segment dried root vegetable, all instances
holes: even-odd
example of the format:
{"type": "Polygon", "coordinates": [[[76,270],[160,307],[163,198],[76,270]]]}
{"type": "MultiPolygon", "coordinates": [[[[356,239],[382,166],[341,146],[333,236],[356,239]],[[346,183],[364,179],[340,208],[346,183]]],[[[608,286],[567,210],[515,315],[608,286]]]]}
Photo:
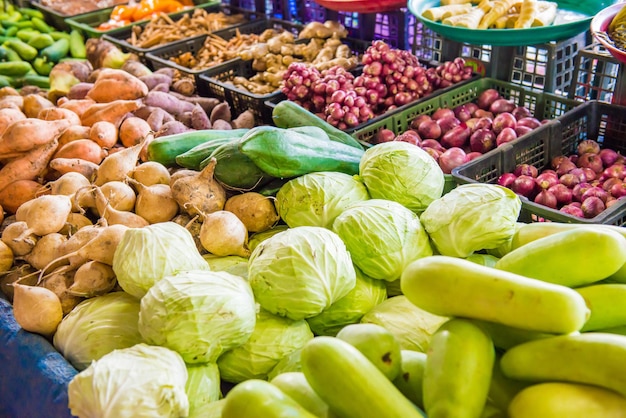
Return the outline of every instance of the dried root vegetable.
{"type": "Polygon", "coordinates": [[[212,32],[226,27],[245,22],[245,17],[241,14],[228,15],[221,12],[208,12],[203,9],[195,9],[191,14],[187,13],[182,18],[175,21],[165,13],[156,14],[145,26],[134,26],[131,33],[131,37],[126,40],[132,45],[141,48],[150,48],[155,46],[212,32]]]}

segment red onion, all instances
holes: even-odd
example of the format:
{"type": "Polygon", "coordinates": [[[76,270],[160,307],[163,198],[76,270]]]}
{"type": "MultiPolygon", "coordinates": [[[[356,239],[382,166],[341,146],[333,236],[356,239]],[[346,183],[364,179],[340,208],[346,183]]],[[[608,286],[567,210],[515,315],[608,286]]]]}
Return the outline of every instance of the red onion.
{"type": "Polygon", "coordinates": [[[459,105],[453,109],[455,115],[457,119],[463,122],[471,118],[471,113],[467,106],[465,105],[459,105]]]}
{"type": "Polygon", "coordinates": [[[511,113],[507,112],[504,112],[497,114],[493,120],[492,128],[497,135],[505,128],[510,128],[515,129],[517,122],[515,118],[511,113]]]}
{"type": "Polygon", "coordinates": [[[518,120],[528,117],[532,117],[532,114],[528,108],[524,106],[518,106],[511,112],[514,116],[518,120]]]}
{"type": "Polygon", "coordinates": [[[585,218],[592,218],[598,215],[604,211],[606,207],[604,203],[600,198],[592,196],[582,202],[581,209],[583,213],[585,218]]]}
{"type": "Polygon", "coordinates": [[[569,215],[577,217],[584,218],[584,214],[581,208],[572,204],[567,204],[560,209],[560,211],[569,215]]]}
{"type": "Polygon", "coordinates": [[[593,187],[595,187],[588,183],[579,183],[572,188],[573,195],[573,199],[577,201],[582,202],[582,197],[587,190],[593,187]]]}
{"type": "Polygon", "coordinates": [[[578,167],[573,169],[567,173],[572,174],[578,177],[580,183],[590,182],[593,179],[588,179],[583,169],[578,167]]]}
{"type": "Polygon", "coordinates": [[[471,161],[482,156],[484,154],[480,152],[472,152],[474,151],[467,153],[467,160],[470,161],[471,161]]]}
{"type": "Polygon", "coordinates": [[[407,131],[395,137],[394,141],[400,141],[410,143],[414,145],[419,146],[421,141],[419,135],[413,131],[407,131]]]}
{"type": "Polygon", "coordinates": [[[376,133],[375,138],[375,142],[378,143],[389,142],[394,140],[396,136],[394,132],[388,129],[381,129],[376,133]]]}
{"type": "Polygon", "coordinates": [[[546,189],[547,191],[551,187],[555,185],[560,184],[559,182],[559,178],[554,174],[548,173],[541,173],[536,176],[536,182],[538,186],[542,189],[546,189]]]}
{"type": "Polygon", "coordinates": [[[496,139],[496,144],[498,147],[506,143],[513,141],[517,139],[517,135],[514,129],[508,127],[503,129],[502,130],[497,136],[496,139]]]}
{"type": "Polygon", "coordinates": [[[499,176],[498,181],[497,179],[497,184],[504,187],[510,188],[512,184],[515,180],[518,177],[514,174],[509,172],[510,173],[505,173],[499,176]]]}
{"type": "Polygon", "coordinates": [[[510,113],[514,110],[516,106],[514,102],[510,100],[501,98],[494,101],[489,107],[489,111],[495,114],[506,112],[510,113]]]}
{"type": "Polygon", "coordinates": [[[517,119],[517,126],[524,126],[528,127],[532,129],[535,129],[541,126],[541,122],[537,119],[533,117],[523,117],[525,118],[517,119]]]}
{"type": "Polygon", "coordinates": [[[555,209],[557,208],[557,199],[554,194],[547,190],[542,190],[535,196],[534,201],[535,203],[555,209]]]}
{"type": "Polygon", "coordinates": [[[492,130],[493,125],[493,121],[491,118],[485,117],[480,117],[482,118],[477,118],[477,119],[471,128],[473,130],[483,129],[487,129],[492,130]]]}
{"type": "Polygon", "coordinates": [[[530,198],[534,197],[536,189],[536,184],[534,178],[530,176],[525,175],[521,175],[516,178],[511,185],[511,189],[516,193],[525,197],[530,198]]]}
{"type": "Polygon", "coordinates": [[[583,202],[590,197],[597,197],[599,198],[605,203],[608,197],[608,194],[605,190],[598,186],[593,186],[585,191],[582,195],[581,197],[581,201],[583,202]]]}
{"type": "Polygon", "coordinates": [[[470,114],[472,117],[475,112],[479,108],[477,104],[473,102],[469,102],[464,105],[466,109],[470,114]]]}
{"type": "Polygon", "coordinates": [[[580,155],[587,153],[599,154],[600,150],[600,146],[596,141],[587,139],[589,140],[584,140],[579,143],[577,147],[577,154],[580,155]]]}
{"type": "Polygon", "coordinates": [[[439,158],[443,152],[434,148],[428,147],[422,147],[422,149],[428,153],[430,155],[438,162],[439,158]]]}
{"type": "Polygon", "coordinates": [[[479,129],[473,132],[469,139],[471,151],[483,154],[495,148],[496,148],[496,136],[491,130],[487,129],[479,129]]]}
{"type": "Polygon", "coordinates": [[[420,137],[424,139],[438,139],[442,134],[441,128],[437,122],[431,119],[423,121],[417,128],[420,137]]]}
{"type": "Polygon", "coordinates": [[[538,169],[534,166],[530,164],[519,164],[519,165],[515,167],[513,173],[518,176],[523,175],[532,176],[530,177],[536,178],[538,175],[538,169]]]}
{"type": "Polygon", "coordinates": [[[566,205],[572,202],[573,196],[572,190],[563,184],[559,183],[552,186],[548,189],[556,198],[558,205],[566,205]]]}
{"type": "Polygon", "coordinates": [[[557,175],[561,176],[567,173],[576,168],[577,168],[575,164],[571,161],[568,159],[564,159],[563,161],[556,166],[555,170],[557,174],[557,175]]]}
{"type": "Polygon", "coordinates": [[[492,104],[494,102],[500,98],[500,94],[497,90],[493,89],[487,89],[480,93],[476,101],[479,108],[486,110],[488,110],[492,104]]]}
{"type": "Polygon", "coordinates": [[[563,155],[559,155],[552,158],[550,164],[551,167],[556,170],[556,169],[564,160],[568,160],[568,157],[567,157],[563,155]]]}
{"type": "Polygon", "coordinates": [[[611,177],[602,182],[602,186],[604,190],[609,191],[614,185],[618,184],[622,184],[622,180],[619,180],[621,179],[615,177],[611,177]]]}
{"type": "Polygon", "coordinates": [[[587,181],[592,181],[596,179],[598,177],[598,173],[589,168],[582,168],[582,170],[585,176],[587,181]]]}
{"type": "Polygon", "coordinates": [[[619,183],[614,184],[608,189],[608,193],[612,196],[616,198],[618,198],[626,196],[626,184],[620,181],[619,183]]]}
{"type": "Polygon", "coordinates": [[[482,117],[487,117],[493,120],[493,119],[495,116],[492,112],[485,110],[478,108],[480,109],[476,109],[472,114],[473,117],[481,118],[482,117]]]}
{"type": "Polygon", "coordinates": [[[457,126],[461,125],[461,121],[458,119],[453,115],[454,116],[447,116],[437,119],[436,120],[440,127],[442,132],[442,134],[444,134],[453,128],[457,127],[457,126]]]}
{"type": "Polygon", "coordinates": [[[452,147],[445,151],[439,158],[439,164],[442,170],[446,174],[450,174],[453,169],[467,162],[467,155],[463,149],[456,147],[452,147]]]}
{"type": "Polygon", "coordinates": [[[417,116],[411,121],[410,126],[413,129],[419,129],[419,127],[423,122],[432,120],[431,116],[424,114],[422,114],[417,116]]]}
{"type": "Polygon", "coordinates": [[[518,138],[524,135],[533,131],[534,130],[526,126],[523,126],[517,125],[514,129],[516,133],[518,138]]]}
{"type": "Polygon", "coordinates": [[[447,148],[458,147],[462,147],[469,141],[470,131],[466,126],[461,125],[451,129],[447,132],[441,137],[440,141],[443,146],[447,148]]]}
{"type": "Polygon", "coordinates": [[[604,169],[603,165],[602,160],[598,154],[594,153],[588,153],[584,153],[580,155],[577,161],[577,166],[579,167],[592,169],[595,173],[602,173],[604,169]]]}
{"type": "Polygon", "coordinates": [[[576,186],[580,183],[580,178],[577,176],[573,174],[569,173],[565,173],[559,177],[559,182],[569,188],[572,188],[576,186]]]}
{"type": "Polygon", "coordinates": [[[620,200],[624,198],[616,198],[610,195],[605,204],[605,205],[607,209],[617,203],[621,203],[620,200]]]}
{"type": "Polygon", "coordinates": [[[599,155],[605,167],[607,167],[615,163],[619,155],[617,152],[611,149],[607,148],[600,150],[599,155]]]}
{"type": "Polygon", "coordinates": [[[609,178],[614,177],[623,180],[626,176],[626,167],[622,164],[615,163],[604,170],[602,174],[604,177],[609,178]]]}
{"type": "Polygon", "coordinates": [[[454,111],[450,109],[446,108],[437,108],[439,109],[435,110],[431,116],[432,119],[436,120],[441,119],[445,117],[454,117],[456,118],[454,111]]]}
{"type": "Polygon", "coordinates": [[[421,143],[421,147],[424,148],[432,148],[437,150],[441,152],[445,152],[445,149],[441,144],[440,142],[434,139],[423,139],[421,143]]]}

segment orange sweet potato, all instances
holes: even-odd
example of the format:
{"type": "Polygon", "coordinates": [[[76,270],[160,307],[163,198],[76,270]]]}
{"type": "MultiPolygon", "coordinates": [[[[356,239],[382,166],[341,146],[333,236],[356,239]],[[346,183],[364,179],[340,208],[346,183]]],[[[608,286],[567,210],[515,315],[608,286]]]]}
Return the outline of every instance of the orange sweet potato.
{"type": "Polygon", "coordinates": [[[65,119],[70,121],[72,125],[80,125],[81,123],[80,117],[73,111],[71,110],[58,107],[51,107],[42,109],[37,116],[37,118],[48,121],[57,120],[61,120],[65,119]]]}
{"type": "Polygon", "coordinates": [[[10,183],[0,191],[0,205],[9,213],[14,213],[20,205],[46,192],[45,191],[40,183],[34,180],[23,179],[25,180],[17,180],[10,183]]]}
{"type": "Polygon", "coordinates": [[[18,109],[5,108],[0,110],[0,135],[2,135],[8,126],[14,122],[18,120],[27,119],[23,112],[18,109]]]}
{"type": "Polygon", "coordinates": [[[86,96],[100,103],[107,103],[116,100],[133,100],[143,98],[148,92],[148,88],[146,84],[137,77],[121,69],[103,68],[99,73],[97,78],[93,86],[89,91],[86,96]]]}
{"type": "Polygon", "coordinates": [[[138,144],[144,140],[151,130],[150,125],[144,120],[138,117],[133,116],[125,119],[121,124],[119,130],[119,138],[121,142],[126,148],[138,144]]]}
{"type": "Polygon", "coordinates": [[[58,140],[55,139],[38,146],[7,162],[0,170],[0,191],[12,183],[18,180],[35,180],[44,175],[50,160],[56,151],[58,144],[58,140]]]}
{"type": "Polygon", "coordinates": [[[92,126],[95,122],[104,120],[112,123],[116,126],[118,126],[127,114],[136,110],[141,106],[140,100],[123,100],[119,99],[108,103],[96,103],[91,105],[82,115],[81,119],[84,126],[92,126]]]}
{"type": "Polygon", "coordinates": [[[107,153],[100,145],[90,139],[77,139],[79,140],[72,141],[64,145],[57,150],[52,158],[78,158],[98,164],[103,160],[107,153]]]}
{"type": "Polygon", "coordinates": [[[118,128],[113,123],[106,121],[97,121],[90,127],[89,138],[90,139],[95,142],[103,148],[108,149],[112,147],[117,143],[118,139],[118,128]]]}
{"type": "Polygon", "coordinates": [[[66,119],[48,121],[35,118],[26,118],[15,122],[8,126],[0,138],[0,156],[7,158],[30,150],[37,146],[43,145],[52,141],[56,141],[63,131],[70,126],[71,122],[66,119]]]}

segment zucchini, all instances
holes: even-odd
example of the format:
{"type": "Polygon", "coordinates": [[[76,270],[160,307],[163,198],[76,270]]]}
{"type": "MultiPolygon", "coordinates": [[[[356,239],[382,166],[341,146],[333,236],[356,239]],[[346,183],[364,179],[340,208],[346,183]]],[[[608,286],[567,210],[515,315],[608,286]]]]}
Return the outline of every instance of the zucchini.
{"type": "Polygon", "coordinates": [[[626,262],[626,239],[621,235],[611,230],[598,228],[579,228],[553,234],[533,241],[508,253],[497,261],[495,268],[535,279],[570,287],[576,287],[603,280],[618,271],[626,262]]]}
{"type": "Polygon", "coordinates": [[[147,160],[160,162],[162,164],[169,167],[176,166],[176,156],[190,150],[194,147],[205,142],[218,138],[227,138],[240,137],[247,133],[249,129],[218,130],[209,129],[205,130],[200,130],[192,131],[156,138],[148,144],[147,151],[147,160]]]}
{"type": "Polygon", "coordinates": [[[479,417],[487,400],[493,366],[495,361],[495,349],[490,337],[483,329],[470,320],[462,318],[452,318],[443,324],[432,336],[425,365],[423,380],[423,402],[427,415],[432,418],[441,418],[445,417],[466,418],[479,417]]]}
{"type": "Polygon", "coordinates": [[[459,258],[448,256],[434,255],[416,260],[407,266],[401,275],[401,288],[405,296],[415,305],[436,315],[472,318],[495,322],[517,328],[548,333],[568,333],[579,331],[587,319],[589,314],[584,298],[574,290],[566,287],[538,280],[532,280],[524,276],[484,266],[459,258]]]}
{"type": "Polygon", "coordinates": [[[324,130],[328,135],[331,140],[345,144],[358,149],[363,149],[362,145],[357,140],[347,133],[331,125],[311,112],[294,102],[287,100],[283,100],[276,105],[272,112],[272,120],[277,127],[284,128],[290,128],[306,126],[315,126],[324,130]]]}
{"type": "Polygon", "coordinates": [[[240,142],[240,149],[246,155],[261,169],[272,177],[283,178],[294,177],[313,172],[328,171],[335,171],[353,175],[358,174],[360,161],[364,153],[363,149],[359,149],[342,143],[322,140],[290,130],[266,126],[250,129],[240,142]]]}
{"type": "Polygon", "coordinates": [[[327,403],[332,411],[345,418],[421,418],[425,416],[419,408],[410,402],[378,368],[374,365],[356,348],[350,344],[335,337],[319,336],[308,342],[303,348],[301,354],[301,362],[302,370],[311,386],[320,397],[327,403]]]}
{"type": "Polygon", "coordinates": [[[180,154],[175,157],[176,164],[182,167],[195,170],[200,170],[201,163],[205,160],[219,147],[231,141],[238,139],[237,137],[215,138],[200,144],[187,151],[180,154]]]}
{"type": "Polygon", "coordinates": [[[239,139],[235,139],[230,141],[214,150],[214,152],[201,163],[200,169],[204,168],[212,158],[216,158],[217,162],[214,172],[214,178],[222,184],[226,189],[236,189],[251,190],[258,186],[264,185],[273,179],[272,177],[259,168],[248,156],[241,152],[239,145],[239,139]]]}

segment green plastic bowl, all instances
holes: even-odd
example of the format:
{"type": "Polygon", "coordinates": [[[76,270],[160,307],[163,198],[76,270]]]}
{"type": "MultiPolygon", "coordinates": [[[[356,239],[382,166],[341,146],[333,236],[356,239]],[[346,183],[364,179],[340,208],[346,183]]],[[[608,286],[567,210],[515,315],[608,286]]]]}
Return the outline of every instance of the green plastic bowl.
{"type": "Polygon", "coordinates": [[[513,46],[535,45],[568,39],[588,30],[592,19],[596,13],[616,1],[576,0],[555,1],[558,5],[556,23],[550,26],[519,29],[469,29],[450,26],[424,18],[422,14],[427,8],[440,6],[440,0],[408,0],[408,8],[424,25],[445,38],[455,41],[478,45],[513,46]]]}

